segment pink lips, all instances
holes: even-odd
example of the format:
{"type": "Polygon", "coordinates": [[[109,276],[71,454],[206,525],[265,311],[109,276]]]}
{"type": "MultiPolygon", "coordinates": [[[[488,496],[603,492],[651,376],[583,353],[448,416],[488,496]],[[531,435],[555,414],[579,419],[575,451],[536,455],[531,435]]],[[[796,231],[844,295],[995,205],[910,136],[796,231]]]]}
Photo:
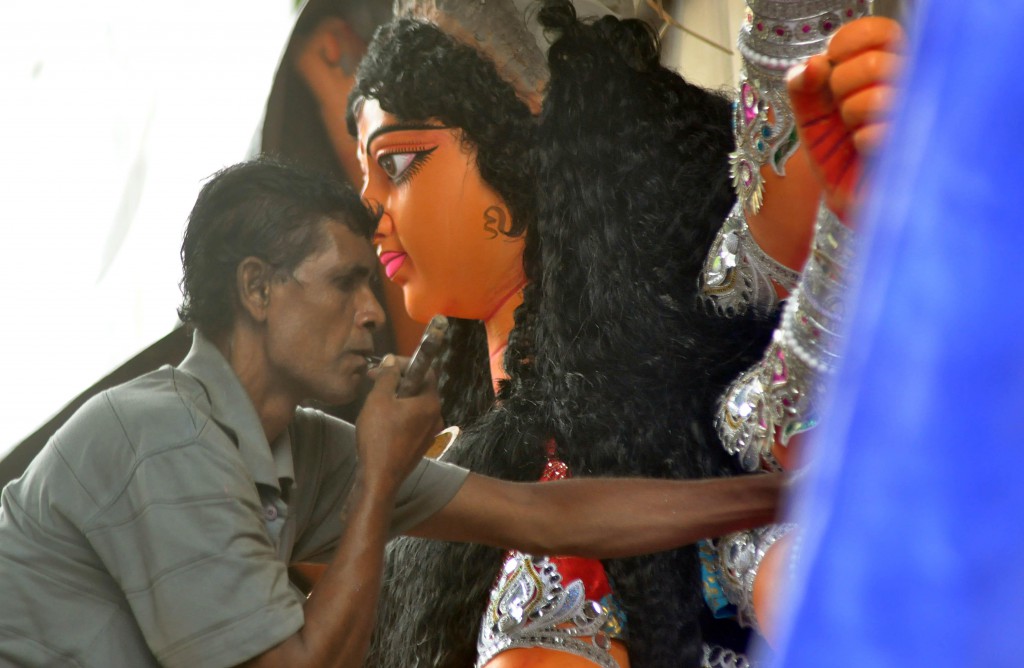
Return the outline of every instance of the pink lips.
{"type": "Polygon", "coordinates": [[[407,253],[394,251],[382,251],[379,256],[379,260],[384,267],[386,276],[391,280],[404,264],[407,257],[407,253]]]}

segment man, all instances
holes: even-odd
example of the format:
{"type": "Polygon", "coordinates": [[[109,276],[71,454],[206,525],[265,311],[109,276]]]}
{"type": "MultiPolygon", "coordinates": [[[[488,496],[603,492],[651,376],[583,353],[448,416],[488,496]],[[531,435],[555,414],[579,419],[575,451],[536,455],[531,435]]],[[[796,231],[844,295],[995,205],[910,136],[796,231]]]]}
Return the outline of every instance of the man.
{"type": "Polygon", "coordinates": [[[448,540],[470,540],[525,550],[611,557],[669,548],[772,519],[781,482],[776,476],[696,482],[581,480],[538,485],[501,482],[420,457],[440,423],[435,392],[397,399],[398,366],[382,367],[355,427],[298,404],[309,398],[337,404],[351,399],[366,370],[372,332],[385,318],[370,288],[376,262],[367,240],[373,222],[354,194],[333,183],[265,160],[224,169],[204,187],[191,214],[182,249],[184,302],[179,315],[196,328],[192,350],[179,368],[166,367],[92,398],[53,438],[25,473],[3,491],[0,525],[0,665],[150,666],[358,666],[373,626],[384,544],[395,532],[448,540]],[[306,600],[287,582],[287,564],[299,561],[330,562],[312,595],[306,600]],[[564,536],[565,521],[577,530],[564,536]]]}

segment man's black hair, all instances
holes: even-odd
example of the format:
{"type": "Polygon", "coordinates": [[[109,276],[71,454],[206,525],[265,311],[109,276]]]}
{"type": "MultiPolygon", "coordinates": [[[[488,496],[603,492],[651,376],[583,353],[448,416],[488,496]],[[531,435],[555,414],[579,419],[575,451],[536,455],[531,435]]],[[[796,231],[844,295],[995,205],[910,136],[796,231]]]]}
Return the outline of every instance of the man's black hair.
{"type": "Polygon", "coordinates": [[[326,242],[323,223],[329,221],[344,224],[357,235],[369,239],[376,222],[350,187],[324,175],[306,171],[265,157],[231,166],[216,173],[203,187],[189,217],[181,249],[183,277],[180,283],[183,299],[178,316],[210,337],[220,336],[231,328],[238,303],[235,278],[238,265],[246,257],[258,257],[279,271],[289,273],[326,242]]]}

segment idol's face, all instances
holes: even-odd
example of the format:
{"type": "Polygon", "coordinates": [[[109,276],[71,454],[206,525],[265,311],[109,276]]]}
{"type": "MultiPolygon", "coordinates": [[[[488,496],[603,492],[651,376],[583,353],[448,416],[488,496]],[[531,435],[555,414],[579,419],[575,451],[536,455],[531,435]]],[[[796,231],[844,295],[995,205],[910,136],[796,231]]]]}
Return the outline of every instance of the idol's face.
{"type": "Polygon", "coordinates": [[[522,265],[523,239],[506,236],[511,221],[506,203],[479,175],[474,147],[463,141],[461,131],[433,121],[410,123],[382,110],[376,99],[365,100],[358,118],[359,159],[364,175],[362,195],[368,204],[383,211],[373,241],[387,277],[402,287],[407,311],[415,319],[424,323],[436,313],[462,318],[486,320],[525,282],[522,265]]]}

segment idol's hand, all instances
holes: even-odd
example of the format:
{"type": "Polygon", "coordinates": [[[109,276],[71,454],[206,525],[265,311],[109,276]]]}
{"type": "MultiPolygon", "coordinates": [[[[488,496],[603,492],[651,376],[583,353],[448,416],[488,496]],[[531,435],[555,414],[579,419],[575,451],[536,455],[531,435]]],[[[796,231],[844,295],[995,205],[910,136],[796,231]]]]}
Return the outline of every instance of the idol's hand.
{"type": "Polygon", "coordinates": [[[894,80],[902,66],[904,34],[898,23],[888,18],[868,17],[850,23],[837,31],[826,52],[812,58],[802,67],[790,72],[789,91],[801,141],[811,158],[812,165],[822,184],[827,205],[845,221],[849,209],[855,204],[864,159],[871,156],[884,138],[888,125],[888,116],[894,97],[894,80]]]}
{"type": "Polygon", "coordinates": [[[374,387],[369,394],[356,422],[357,445],[364,483],[385,493],[394,493],[405,478],[419,462],[435,436],[443,427],[440,412],[440,404],[436,390],[436,377],[432,371],[428,372],[423,388],[414,396],[399,398],[395,396],[402,369],[408,363],[407,359],[388,356],[377,369],[370,372],[375,379],[374,387]]]}
{"type": "Polygon", "coordinates": [[[354,84],[357,67],[366,49],[366,44],[341,18],[329,17],[322,20],[303,42],[295,50],[292,60],[295,69],[307,84],[318,104],[324,125],[338,159],[352,183],[357,184],[361,179],[361,172],[356,155],[356,143],[348,133],[345,121],[348,95],[354,84]]]}
{"type": "Polygon", "coordinates": [[[348,93],[354,83],[355,73],[366,47],[362,39],[352,31],[348,24],[339,18],[329,17],[322,20],[298,47],[293,57],[294,66],[320,102],[344,108],[348,93]]]}

